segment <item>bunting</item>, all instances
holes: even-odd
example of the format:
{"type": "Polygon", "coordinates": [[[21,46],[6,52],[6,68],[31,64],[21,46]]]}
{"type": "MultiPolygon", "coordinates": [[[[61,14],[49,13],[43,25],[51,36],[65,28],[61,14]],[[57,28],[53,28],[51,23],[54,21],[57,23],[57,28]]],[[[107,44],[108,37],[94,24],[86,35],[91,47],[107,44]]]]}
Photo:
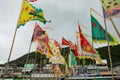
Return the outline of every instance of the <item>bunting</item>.
{"type": "Polygon", "coordinates": [[[27,22],[31,20],[38,20],[44,23],[45,24],[46,23],[46,19],[44,18],[44,14],[42,10],[43,9],[37,8],[35,7],[26,0],[23,0],[22,8],[18,22],[17,27],[18,29],[20,26],[24,26],[26,23],[27,22]]]}
{"type": "Polygon", "coordinates": [[[42,29],[38,24],[39,23],[35,23],[35,25],[32,38],[32,42],[37,40],[37,38],[43,36],[41,35],[45,35],[45,31],[43,30],[42,29]]]}
{"type": "MultiPolygon", "coordinates": [[[[97,42],[102,43],[107,41],[106,38],[106,33],[105,35],[106,32],[105,31],[98,21],[91,15],[91,19],[92,29],[92,37],[94,42],[97,42]]],[[[111,44],[118,44],[118,40],[113,36],[109,33],[107,32],[110,45],[111,44]]]]}
{"type": "Polygon", "coordinates": [[[107,12],[111,17],[120,18],[120,0],[100,0],[102,4],[103,8],[103,13],[105,18],[108,18],[107,12]]]}

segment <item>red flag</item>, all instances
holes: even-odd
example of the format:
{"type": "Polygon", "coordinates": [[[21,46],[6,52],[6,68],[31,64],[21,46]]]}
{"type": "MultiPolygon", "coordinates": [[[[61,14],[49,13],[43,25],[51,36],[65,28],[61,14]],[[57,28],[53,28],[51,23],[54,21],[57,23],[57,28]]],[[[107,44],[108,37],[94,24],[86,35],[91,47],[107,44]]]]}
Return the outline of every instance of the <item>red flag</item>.
{"type": "Polygon", "coordinates": [[[68,41],[64,38],[62,36],[62,45],[69,45],[69,41],[68,41]]]}
{"type": "Polygon", "coordinates": [[[60,48],[60,44],[55,40],[54,41],[54,45],[59,48],[60,48]]]}
{"type": "Polygon", "coordinates": [[[81,35],[79,35],[81,43],[81,45],[82,49],[91,53],[96,54],[96,52],[95,51],[87,40],[82,33],[80,27],[80,25],[78,25],[79,33],[81,35]]]}
{"type": "Polygon", "coordinates": [[[77,58],[79,56],[78,51],[78,47],[75,43],[75,50],[74,54],[77,58]]]}
{"type": "Polygon", "coordinates": [[[29,2],[34,2],[38,0],[36,0],[26,0],[29,2]]]}
{"type": "Polygon", "coordinates": [[[43,30],[42,29],[36,22],[34,29],[32,39],[32,41],[36,41],[38,38],[39,37],[45,34],[45,31],[43,30]]]}
{"type": "Polygon", "coordinates": [[[72,43],[73,42],[69,40],[69,43],[70,49],[75,49],[75,45],[72,43]]]}
{"type": "Polygon", "coordinates": [[[55,66],[56,65],[52,64],[52,70],[55,70],[55,66]]]}

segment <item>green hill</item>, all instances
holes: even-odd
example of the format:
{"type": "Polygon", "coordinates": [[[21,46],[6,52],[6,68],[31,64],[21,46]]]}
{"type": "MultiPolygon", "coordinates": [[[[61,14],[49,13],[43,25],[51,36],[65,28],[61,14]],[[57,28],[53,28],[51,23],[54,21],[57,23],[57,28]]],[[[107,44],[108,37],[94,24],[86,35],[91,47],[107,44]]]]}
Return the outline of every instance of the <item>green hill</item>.
{"type": "MultiPolygon", "coordinates": [[[[29,54],[29,58],[27,63],[33,63],[42,64],[43,66],[47,63],[49,63],[48,59],[44,56],[46,55],[41,55],[40,53],[32,52],[29,54]]],[[[113,62],[113,66],[115,66],[120,65],[120,43],[119,45],[111,46],[110,47],[112,60],[113,62]]],[[[109,61],[108,50],[107,46],[105,47],[103,47],[96,49],[99,53],[102,59],[107,59],[108,63],[109,66],[109,61]]],[[[28,54],[26,54],[24,55],[19,58],[15,60],[9,62],[11,63],[8,64],[15,64],[17,66],[23,66],[26,62],[28,54]]],[[[61,49],[62,53],[64,52],[68,53],[69,52],[69,48],[65,48],[67,49],[61,49]]],[[[68,60],[65,54],[61,54],[66,58],[64,59],[68,60]]],[[[88,63],[89,65],[89,61],[88,59],[88,63]]],[[[80,61],[79,59],[78,61],[80,61]]]]}
{"type": "MultiPolygon", "coordinates": [[[[118,45],[110,46],[110,51],[113,64],[113,66],[115,66],[120,65],[120,44],[118,45]]],[[[96,49],[99,53],[102,59],[107,59],[109,65],[109,58],[108,51],[108,47],[106,47],[108,46],[96,49]]]]}

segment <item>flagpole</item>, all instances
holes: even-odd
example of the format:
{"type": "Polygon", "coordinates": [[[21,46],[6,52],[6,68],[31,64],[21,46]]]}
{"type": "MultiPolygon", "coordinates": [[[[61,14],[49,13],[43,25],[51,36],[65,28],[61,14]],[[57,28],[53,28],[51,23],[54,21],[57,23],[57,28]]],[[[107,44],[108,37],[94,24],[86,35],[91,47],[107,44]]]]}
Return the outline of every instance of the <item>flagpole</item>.
{"type": "MultiPolygon", "coordinates": [[[[84,55],[80,55],[82,56],[83,59],[82,60],[83,65],[82,63],[83,66],[83,68],[84,74],[85,74],[84,61],[84,55]]],[[[79,46],[81,50],[81,54],[83,53],[83,50],[81,48],[81,38],[79,38],[80,40],[79,39],[80,43],[79,46]]],[[[84,80],[86,80],[86,76],[84,75],[84,80]]],[[[81,33],[79,29],[79,37],[81,33]]],[[[78,24],[80,27],[79,21],[78,19],[78,24]]]]}
{"type": "MultiPolygon", "coordinates": [[[[29,47],[28,53],[27,54],[27,58],[25,63],[27,66],[27,63],[29,59],[30,52],[32,43],[32,42],[31,40],[29,47]]],[[[25,67],[24,75],[25,75],[26,68],[25,67]]],[[[23,80],[24,78],[25,76],[23,76],[23,80]]]]}
{"type": "Polygon", "coordinates": [[[17,31],[17,27],[16,26],[15,32],[13,38],[12,43],[9,54],[7,62],[5,69],[4,75],[3,76],[3,80],[5,77],[5,75],[8,69],[9,63],[11,57],[12,51],[14,44],[17,31]]]}
{"type": "MultiPolygon", "coordinates": [[[[13,38],[12,43],[9,54],[7,62],[5,69],[5,71],[3,75],[3,80],[5,77],[5,75],[8,69],[9,63],[11,57],[14,44],[16,36],[17,30],[17,24],[16,26],[13,38]]],[[[22,0],[22,4],[23,6],[23,2],[25,1],[22,0]]],[[[21,5],[21,9],[22,11],[22,7],[21,5]]],[[[17,23],[18,25],[18,20],[17,23]]],[[[20,15],[19,16],[20,18],[20,15]]]]}
{"type": "Polygon", "coordinates": [[[106,37],[108,48],[108,52],[110,63],[110,65],[111,69],[110,67],[112,74],[112,80],[114,80],[113,71],[112,62],[111,55],[110,51],[111,53],[110,49],[108,36],[107,29],[106,20],[104,18],[105,29],[106,37]]]}
{"type": "MultiPolygon", "coordinates": [[[[96,80],[95,72],[94,67],[95,63],[94,65],[94,57],[93,58],[92,62],[93,60],[93,68],[94,72],[93,70],[94,74],[94,80],[96,80]]],[[[90,14],[92,14],[92,10],[93,11],[100,16],[101,16],[99,13],[94,10],[95,9],[90,8],[90,14]]],[[[91,34],[92,46],[93,47],[94,46],[92,36],[91,34]]],[[[92,35],[92,31],[91,29],[91,33],[92,35]]],[[[94,56],[94,53],[93,55],[94,56]]]]}

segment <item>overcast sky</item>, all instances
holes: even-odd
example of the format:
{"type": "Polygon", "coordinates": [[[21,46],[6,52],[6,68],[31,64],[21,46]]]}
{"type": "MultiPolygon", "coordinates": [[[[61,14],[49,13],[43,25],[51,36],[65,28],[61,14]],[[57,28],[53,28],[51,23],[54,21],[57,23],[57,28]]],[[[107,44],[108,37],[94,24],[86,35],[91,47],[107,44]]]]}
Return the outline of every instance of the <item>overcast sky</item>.
{"type": "MultiPolygon", "coordinates": [[[[61,42],[61,38],[64,37],[68,40],[70,40],[74,42],[75,44],[76,40],[76,36],[75,34],[78,28],[78,20],[79,20],[81,24],[82,24],[87,27],[81,27],[84,33],[85,33],[91,36],[90,34],[91,34],[90,12],[90,7],[94,8],[97,11],[102,15],[102,11],[101,6],[99,2],[99,0],[39,0],[33,4],[35,6],[42,9],[44,12],[45,18],[52,21],[51,23],[47,23],[45,26],[43,23],[37,21],[40,25],[41,27],[48,26],[49,26],[53,29],[51,30],[47,30],[48,32],[49,38],[57,40],[60,44],[61,42]]],[[[11,45],[17,22],[19,17],[22,0],[1,0],[0,3],[0,64],[3,63],[5,63],[7,61],[11,45]]],[[[18,29],[16,37],[15,42],[12,53],[11,60],[15,59],[23,55],[28,52],[28,50],[34,27],[34,25],[36,21],[29,21],[31,22],[27,22],[25,26],[18,29]]],[[[120,40],[117,35],[110,22],[108,22],[108,31],[118,38],[120,42],[120,40]]],[[[114,21],[119,31],[120,31],[120,26],[117,25],[120,25],[120,19],[114,19],[114,21]]],[[[34,44],[33,42],[31,51],[34,51],[36,47],[35,42],[34,44]]],[[[103,18],[99,17],[97,17],[101,24],[103,24],[103,18]]],[[[94,46],[97,47],[98,45],[98,44],[94,46]]]]}

